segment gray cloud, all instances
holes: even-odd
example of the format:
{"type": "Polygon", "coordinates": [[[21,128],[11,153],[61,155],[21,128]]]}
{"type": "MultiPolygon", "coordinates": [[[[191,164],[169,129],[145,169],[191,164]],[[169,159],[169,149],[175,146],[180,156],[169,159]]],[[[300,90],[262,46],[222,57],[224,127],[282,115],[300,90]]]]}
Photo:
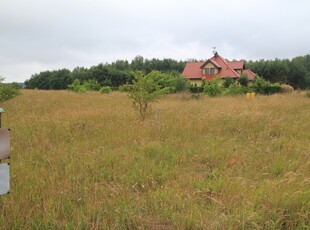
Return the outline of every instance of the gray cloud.
{"type": "Polygon", "coordinates": [[[254,1],[238,0],[233,1],[225,0],[212,1],[198,0],[187,1],[165,0],[116,0],[112,1],[102,0],[47,0],[43,1],[35,0],[20,1],[14,0],[2,0],[0,4],[0,75],[6,77],[6,82],[17,81],[23,81],[35,73],[46,69],[71,68],[78,66],[84,66],[88,67],[103,62],[109,62],[119,59],[132,59],[138,54],[148,58],[152,57],[181,59],[194,58],[204,59],[210,57],[212,47],[216,46],[221,55],[230,59],[291,58],[295,56],[308,54],[310,50],[310,30],[308,29],[310,1],[306,0],[289,1],[285,0],[254,1]]]}

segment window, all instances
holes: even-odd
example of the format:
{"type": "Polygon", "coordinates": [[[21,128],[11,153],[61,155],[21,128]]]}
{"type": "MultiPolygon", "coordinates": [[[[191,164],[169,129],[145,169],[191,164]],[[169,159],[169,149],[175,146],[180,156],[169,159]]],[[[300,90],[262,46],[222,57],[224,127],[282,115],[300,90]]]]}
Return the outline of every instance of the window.
{"type": "Polygon", "coordinates": [[[206,68],[205,70],[205,74],[208,75],[214,75],[215,73],[215,69],[213,68],[206,68]]]}

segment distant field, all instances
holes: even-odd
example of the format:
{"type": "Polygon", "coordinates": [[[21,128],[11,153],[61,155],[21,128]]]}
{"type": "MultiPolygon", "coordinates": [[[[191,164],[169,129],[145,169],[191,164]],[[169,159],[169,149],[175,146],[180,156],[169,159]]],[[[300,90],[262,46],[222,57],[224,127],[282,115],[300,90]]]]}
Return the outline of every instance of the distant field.
{"type": "Polygon", "coordinates": [[[157,125],[155,110],[144,122],[140,121],[125,93],[115,93],[104,95],[94,92],[80,94],[64,91],[52,91],[24,90],[23,95],[0,105],[7,111],[3,116],[3,126],[11,128],[11,194],[0,197],[0,229],[309,229],[310,208],[310,99],[301,94],[262,96],[249,100],[242,96],[235,97],[205,98],[199,100],[187,99],[187,95],[180,94],[163,96],[153,108],[160,107],[162,111],[161,127],[157,125]]]}

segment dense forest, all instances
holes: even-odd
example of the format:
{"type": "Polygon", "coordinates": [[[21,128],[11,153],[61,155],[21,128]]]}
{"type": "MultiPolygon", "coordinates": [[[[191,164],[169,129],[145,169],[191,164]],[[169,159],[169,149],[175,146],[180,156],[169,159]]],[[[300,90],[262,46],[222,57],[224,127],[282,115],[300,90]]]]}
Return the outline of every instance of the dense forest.
{"type": "Polygon", "coordinates": [[[258,75],[271,82],[272,83],[278,82],[283,84],[287,84],[292,86],[296,89],[310,89],[310,54],[306,55],[297,57],[291,60],[287,59],[263,60],[246,62],[246,68],[248,68],[258,75]]]}
{"type": "MultiPolygon", "coordinates": [[[[82,82],[90,80],[95,80],[102,86],[112,86],[116,87],[127,83],[131,83],[133,79],[132,71],[142,71],[147,74],[154,70],[174,75],[180,75],[188,61],[195,61],[197,60],[179,61],[171,59],[145,59],[141,56],[136,56],[130,63],[126,60],[118,60],[112,63],[100,64],[89,68],[77,67],[71,71],[67,69],[56,70],[52,71],[45,71],[31,76],[30,79],[25,81],[25,88],[30,89],[67,89],[70,84],[76,79],[82,82]]],[[[277,82],[290,85],[297,89],[310,89],[310,55],[296,57],[291,60],[287,59],[264,60],[252,61],[246,61],[246,68],[250,69],[255,73],[271,83],[277,82]]]]}

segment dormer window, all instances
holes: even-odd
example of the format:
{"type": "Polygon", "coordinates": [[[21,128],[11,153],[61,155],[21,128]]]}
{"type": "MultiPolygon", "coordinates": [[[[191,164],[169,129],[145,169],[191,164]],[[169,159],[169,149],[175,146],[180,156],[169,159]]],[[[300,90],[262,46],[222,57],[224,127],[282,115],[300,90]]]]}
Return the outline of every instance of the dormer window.
{"type": "Polygon", "coordinates": [[[215,69],[213,68],[206,68],[205,70],[205,74],[208,75],[214,75],[215,73],[215,69]]]}

